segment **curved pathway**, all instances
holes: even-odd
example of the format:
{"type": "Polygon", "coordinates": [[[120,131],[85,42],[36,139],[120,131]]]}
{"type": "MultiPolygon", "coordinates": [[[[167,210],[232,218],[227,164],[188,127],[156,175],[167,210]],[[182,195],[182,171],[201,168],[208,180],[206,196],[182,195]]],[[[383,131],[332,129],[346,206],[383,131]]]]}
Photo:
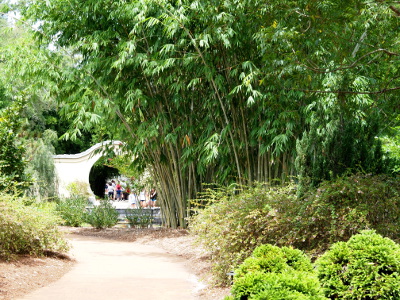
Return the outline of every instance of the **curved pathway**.
{"type": "Polygon", "coordinates": [[[73,269],[56,282],[33,292],[19,300],[42,300],[46,299],[69,300],[98,300],[129,299],[142,300],[196,299],[194,292],[197,287],[196,277],[185,268],[183,259],[167,253],[156,247],[133,242],[123,242],[94,237],[86,237],[75,235],[69,235],[73,248],[70,254],[78,261],[73,269]]]}

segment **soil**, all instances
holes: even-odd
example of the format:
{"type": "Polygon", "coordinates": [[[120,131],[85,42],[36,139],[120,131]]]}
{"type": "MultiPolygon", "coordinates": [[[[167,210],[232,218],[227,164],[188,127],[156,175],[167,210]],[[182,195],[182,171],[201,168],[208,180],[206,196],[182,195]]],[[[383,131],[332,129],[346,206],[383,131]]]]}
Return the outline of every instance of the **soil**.
{"type": "MultiPolygon", "coordinates": [[[[131,242],[136,242],[153,245],[163,249],[167,252],[184,258],[189,269],[203,282],[204,288],[198,293],[198,298],[202,300],[215,300],[222,299],[229,294],[229,287],[216,287],[213,283],[211,273],[211,265],[208,253],[200,247],[195,245],[193,237],[185,230],[177,230],[158,228],[139,229],[121,228],[114,228],[101,230],[90,228],[79,228],[61,227],[67,233],[72,233],[84,236],[93,236],[122,241],[131,242]]],[[[76,262],[65,255],[57,255],[53,253],[48,253],[52,256],[42,257],[21,256],[9,262],[0,261],[0,299],[5,300],[15,299],[24,295],[36,289],[43,287],[60,278],[71,269],[76,262]]]]}

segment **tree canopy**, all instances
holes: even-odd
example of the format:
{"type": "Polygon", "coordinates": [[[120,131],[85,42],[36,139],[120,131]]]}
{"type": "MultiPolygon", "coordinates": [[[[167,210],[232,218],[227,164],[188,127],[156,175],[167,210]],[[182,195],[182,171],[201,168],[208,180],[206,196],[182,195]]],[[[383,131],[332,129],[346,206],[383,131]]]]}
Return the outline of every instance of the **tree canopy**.
{"type": "Polygon", "coordinates": [[[149,164],[163,196],[162,204],[170,226],[184,226],[188,199],[194,197],[204,182],[227,183],[231,182],[284,180],[293,175],[300,175],[300,180],[317,184],[320,180],[339,175],[350,168],[361,168],[367,171],[380,172],[382,167],[379,137],[394,122],[399,107],[396,97],[400,88],[398,72],[398,10],[392,2],[355,0],[291,1],[229,0],[225,1],[111,0],[31,0],[20,1],[19,8],[26,22],[30,22],[42,47],[53,45],[55,49],[46,64],[53,73],[52,79],[57,89],[53,90],[62,104],[63,115],[74,119],[74,129],[66,136],[77,137],[81,130],[98,126],[105,131],[98,135],[121,139],[137,158],[137,162],[149,164]],[[67,57],[69,63],[60,63],[59,57],[67,57]]]}

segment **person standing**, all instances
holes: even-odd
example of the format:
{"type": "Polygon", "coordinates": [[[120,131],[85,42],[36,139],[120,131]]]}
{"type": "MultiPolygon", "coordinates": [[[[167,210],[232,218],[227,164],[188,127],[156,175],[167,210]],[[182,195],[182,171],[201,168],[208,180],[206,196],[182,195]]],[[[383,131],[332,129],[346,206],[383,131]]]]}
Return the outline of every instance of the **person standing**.
{"type": "Polygon", "coordinates": [[[116,200],[121,201],[122,201],[122,187],[119,181],[118,184],[116,186],[116,200]]]}
{"type": "Polygon", "coordinates": [[[108,185],[108,196],[109,200],[114,200],[114,188],[111,182],[109,182],[108,185]]]}
{"type": "Polygon", "coordinates": [[[147,206],[146,199],[147,201],[147,193],[145,189],[146,188],[143,188],[139,195],[140,206],[143,208],[147,206]]]}
{"type": "Polygon", "coordinates": [[[155,207],[156,206],[157,196],[157,192],[153,187],[150,192],[150,203],[149,203],[151,207],[155,207]]]}
{"type": "Polygon", "coordinates": [[[137,208],[137,196],[135,192],[133,190],[130,194],[129,192],[128,199],[128,201],[131,207],[133,208],[137,208]]]}
{"type": "Polygon", "coordinates": [[[123,192],[123,200],[130,200],[128,199],[131,192],[130,188],[128,185],[125,190],[123,192]]]}

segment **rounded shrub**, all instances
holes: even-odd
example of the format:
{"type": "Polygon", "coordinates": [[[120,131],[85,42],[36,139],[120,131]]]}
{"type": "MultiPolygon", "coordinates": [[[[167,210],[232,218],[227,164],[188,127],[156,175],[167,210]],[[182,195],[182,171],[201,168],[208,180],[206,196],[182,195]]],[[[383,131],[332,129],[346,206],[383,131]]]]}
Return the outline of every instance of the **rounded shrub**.
{"type": "Polygon", "coordinates": [[[239,277],[244,275],[250,272],[261,271],[265,273],[268,272],[274,272],[274,273],[292,270],[311,272],[313,270],[310,258],[305,255],[302,251],[288,247],[280,247],[268,244],[265,244],[257,247],[253,252],[253,254],[242,263],[235,273],[239,277]]]}
{"type": "Polygon", "coordinates": [[[85,207],[87,206],[88,202],[86,198],[81,196],[72,196],[72,197],[64,199],[59,200],[57,204],[56,209],[63,221],[63,224],[67,226],[78,227],[84,223],[85,219],[85,207]]]}
{"type": "Polygon", "coordinates": [[[302,251],[287,247],[280,248],[272,245],[261,245],[255,249],[251,257],[247,258],[239,267],[235,272],[234,281],[232,288],[232,299],[269,299],[274,300],[299,299],[310,300],[325,299],[316,274],[313,269],[310,259],[302,251]]]}
{"type": "Polygon", "coordinates": [[[400,299],[400,246],[390,239],[385,238],[373,231],[369,230],[365,230],[358,234],[353,236],[346,242],[340,242],[336,243],[323,255],[316,262],[318,275],[326,295],[332,299],[346,299],[350,300],[369,299],[400,299]]]}
{"type": "Polygon", "coordinates": [[[108,200],[102,200],[98,206],[91,207],[85,215],[85,219],[87,223],[94,227],[99,229],[112,227],[117,224],[119,214],[108,200]]]}

